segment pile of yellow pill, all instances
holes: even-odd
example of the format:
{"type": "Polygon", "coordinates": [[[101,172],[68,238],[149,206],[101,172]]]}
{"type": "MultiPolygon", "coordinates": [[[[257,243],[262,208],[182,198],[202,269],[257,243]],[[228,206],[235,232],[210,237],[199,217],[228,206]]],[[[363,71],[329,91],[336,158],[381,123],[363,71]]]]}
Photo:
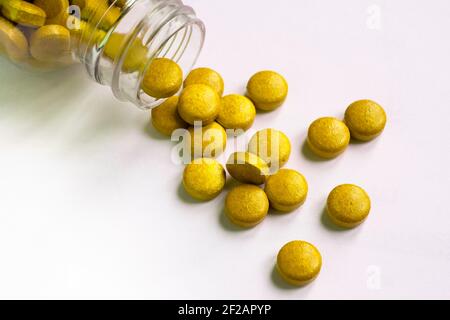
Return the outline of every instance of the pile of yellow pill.
{"type": "MultiPolygon", "coordinates": [[[[276,129],[268,128],[256,132],[251,138],[245,151],[235,152],[230,155],[226,164],[226,169],[231,177],[240,183],[229,191],[225,199],[224,211],[229,221],[240,228],[252,228],[260,224],[268,216],[270,207],[274,212],[287,213],[294,211],[303,205],[307,199],[309,190],[308,183],[304,175],[294,169],[280,169],[289,162],[292,150],[291,142],[286,134],[276,129]]],[[[237,94],[227,95],[218,100],[224,89],[222,77],[212,69],[202,68],[195,70],[184,83],[183,97],[185,101],[178,103],[179,117],[186,123],[200,122],[205,124],[200,131],[208,130],[211,125],[217,130],[219,128],[248,130],[254,122],[257,109],[268,111],[276,109],[285,101],[288,91],[288,84],[281,75],[267,71],[258,73],[251,78],[247,86],[247,97],[237,94]]],[[[381,134],[386,124],[386,114],[381,106],[371,100],[361,100],[352,104],[347,108],[344,121],[333,117],[325,117],[317,119],[310,125],[306,142],[310,149],[318,156],[329,159],[339,156],[347,149],[352,138],[364,141],[369,141],[381,134]]],[[[317,277],[322,267],[322,256],[315,246],[305,241],[291,241],[281,248],[278,254],[276,264],[278,272],[287,283],[296,286],[307,285],[317,277]]],[[[361,188],[354,185],[346,184],[335,188],[328,197],[326,205],[328,216],[333,223],[344,228],[354,228],[363,222],[369,215],[371,204],[368,194],[361,188]]],[[[200,166],[197,172],[207,182],[206,186],[224,184],[220,175],[214,177],[200,166]]],[[[202,199],[186,186],[186,176],[183,181],[187,192],[197,199],[202,199]]],[[[205,140],[201,138],[198,143],[192,143],[191,148],[198,144],[203,152],[205,140]]],[[[219,134],[219,144],[215,146],[223,151],[226,141],[222,141],[219,134]]],[[[193,137],[192,126],[189,131],[193,137]]]]}
{"type": "MultiPolygon", "coordinates": [[[[169,137],[176,130],[189,126],[185,136],[185,150],[191,150],[191,159],[198,158],[215,158],[224,152],[227,144],[227,135],[236,136],[249,129],[254,123],[257,114],[255,105],[263,100],[257,95],[251,95],[249,90],[246,96],[242,94],[230,94],[223,96],[225,85],[223,78],[218,72],[210,68],[198,68],[191,71],[183,82],[183,72],[176,62],[165,58],[157,58],[152,60],[144,75],[141,87],[146,94],[156,99],[163,99],[170,98],[170,102],[164,102],[156,111],[152,111],[152,123],[156,130],[169,137]],[[171,98],[178,94],[177,100],[171,98]],[[167,116],[167,122],[163,119],[167,116]]],[[[268,129],[256,135],[249,147],[249,153],[262,158],[265,166],[283,166],[289,158],[291,151],[291,145],[285,134],[280,131],[272,129],[268,129]],[[272,151],[272,147],[280,145],[276,151],[272,151]],[[268,153],[262,151],[267,147],[271,149],[268,153]]],[[[264,84],[264,90],[276,92],[279,88],[281,78],[286,85],[286,89],[277,101],[277,106],[281,105],[287,96],[287,82],[282,76],[272,71],[255,74],[248,83],[264,84]],[[263,80],[269,75],[269,81],[263,80]]],[[[124,41],[124,35],[112,35],[110,42],[105,48],[105,52],[112,60],[117,55],[118,49],[124,41]]],[[[127,69],[133,70],[139,65],[138,61],[146,57],[146,51],[136,42],[134,52],[127,64],[127,69]]],[[[242,178],[239,180],[254,183],[254,179],[242,178]]],[[[260,184],[265,183],[260,176],[255,180],[261,180],[260,184]]],[[[239,175],[239,168],[236,173],[232,169],[234,175],[239,175]]]]}

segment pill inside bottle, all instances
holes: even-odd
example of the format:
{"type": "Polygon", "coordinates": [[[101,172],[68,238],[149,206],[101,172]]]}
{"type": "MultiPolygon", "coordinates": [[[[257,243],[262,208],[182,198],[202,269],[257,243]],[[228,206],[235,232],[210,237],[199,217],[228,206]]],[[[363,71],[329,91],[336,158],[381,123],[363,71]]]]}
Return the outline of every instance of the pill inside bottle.
{"type": "Polygon", "coordinates": [[[32,71],[45,72],[77,64],[85,68],[91,79],[100,84],[110,87],[115,97],[122,101],[128,101],[145,110],[158,106],[181,90],[183,82],[196,62],[202,48],[205,36],[205,27],[192,8],[183,4],[181,0],[129,0],[37,0],[33,1],[15,0],[4,1],[0,0],[0,58],[5,58],[14,64],[32,71]]]}

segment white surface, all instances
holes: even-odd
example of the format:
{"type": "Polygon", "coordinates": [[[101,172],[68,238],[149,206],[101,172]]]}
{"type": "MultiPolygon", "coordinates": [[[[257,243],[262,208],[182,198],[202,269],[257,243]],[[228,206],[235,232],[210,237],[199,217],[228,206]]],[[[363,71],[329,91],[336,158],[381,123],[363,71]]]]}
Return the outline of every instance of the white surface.
{"type": "Polygon", "coordinates": [[[290,84],[290,96],[283,108],[270,114],[258,115],[254,129],[273,127],[284,130],[293,141],[293,154],[288,166],[304,173],[311,186],[307,203],[298,212],[283,216],[270,215],[263,224],[249,231],[234,231],[223,217],[222,212],[224,194],[214,201],[200,204],[190,202],[179,187],[183,168],[173,164],[170,159],[172,145],[147,127],[148,115],[129,105],[116,102],[108,90],[91,82],[80,68],[47,75],[30,75],[0,61],[0,298],[242,298],[261,299],[350,298],[450,298],[450,269],[449,152],[450,82],[449,1],[283,0],[222,1],[192,0],[187,2],[194,6],[207,25],[207,42],[199,63],[221,71],[226,81],[226,91],[242,93],[248,78],[259,69],[275,69],[285,75],[290,84]],[[385,106],[390,119],[384,135],[372,143],[352,145],[344,155],[333,161],[314,161],[301,152],[306,130],[311,121],[322,116],[341,116],[349,103],[360,98],[371,98],[385,106]],[[301,289],[288,289],[272,273],[277,252],[283,244],[294,239],[303,239],[313,243],[322,251],[324,263],[321,275],[311,286],[301,289]],[[340,233],[321,220],[327,194],[335,186],[348,181],[364,187],[372,197],[373,207],[370,218],[362,227],[340,233]],[[380,26],[369,13],[379,8],[380,26]]]}

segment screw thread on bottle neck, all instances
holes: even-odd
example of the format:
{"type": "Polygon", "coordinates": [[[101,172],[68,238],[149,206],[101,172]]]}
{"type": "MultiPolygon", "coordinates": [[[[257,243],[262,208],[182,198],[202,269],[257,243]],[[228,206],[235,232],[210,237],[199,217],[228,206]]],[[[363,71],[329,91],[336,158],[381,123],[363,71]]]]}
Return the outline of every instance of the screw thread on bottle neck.
{"type": "Polygon", "coordinates": [[[193,9],[185,5],[179,0],[134,0],[124,1],[117,0],[105,9],[101,7],[91,11],[86,19],[81,21],[81,37],[85,41],[80,41],[74,51],[78,58],[84,65],[89,75],[97,82],[104,85],[110,86],[114,94],[119,100],[132,102],[141,109],[149,109],[158,105],[164,101],[148,96],[141,88],[141,82],[149,65],[154,58],[165,57],[178,63],[186,76],[194,65],[202,48],[205,35],[205,29],[203,23],[197,18],[193,9]]]}

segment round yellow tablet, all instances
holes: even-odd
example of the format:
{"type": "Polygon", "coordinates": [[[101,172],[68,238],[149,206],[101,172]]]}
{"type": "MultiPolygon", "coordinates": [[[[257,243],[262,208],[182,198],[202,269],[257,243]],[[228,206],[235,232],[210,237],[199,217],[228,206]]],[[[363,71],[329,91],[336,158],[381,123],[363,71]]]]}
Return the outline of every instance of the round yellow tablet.
{"type": "Polygon", "coordinates": [[[225,203],[225,210],[226,214],[232,223],[241,227],[248,228],[254,227],[263,221],[267,216],[269,208],[269,202],[265,193],[261,188],[253,185],[248,185],[241,185],[234,188],[228,193],[225,203]]]}
{"type": "Polygon", "coordinates": [[[208,201],[218,196],[224,188],[226,180],[226,174],[222,165],[215,160],[206,158],[201,159],[197,159],[186,166],[183,176],[183,185],[187,193],[195,199],[202,201],[208,201]]]}
{"type": "MultiPolygon", "coordinates": [[[[122,69],[126,72],[132,72],[137,71],[144,65],[147,60],[148,49],[143,44],[140,40],[136,38],[131,45],[126,54],[123,64],[122,69]]],[[[104,55],[112,60],[114,60],[125,50],[124,46],[126,45],[127,39],[125,34],[114,33],[110,35],[110,36],[104,48],[104,55]]]]}
{"type": "Polygon", "coordinates": [[[45,25],[32,34],[30,45],[30,51],[32,56],[39,61],[50,62],[59,60],[70,55],[70,34],[69,30],[62,26],[58,25],[45,25]]]}
{"type": "Polygon", "coordinates": [[[258,185],[264,184],[269,173],[269,168],[266,162],[257,156],[253,154],[246,152],[237,152],[230,155],[226,167],[230,175],[235,179],[243,183],[258,185]]]}
{"type": "Polygon", "coordinates": [[[238,130],[239,129],[243,130],[247,130],[253,125],[256,115],[256,110],[254,105],[251,100],[241,95],[234,94],[228,95],[222,98],[222,105],[218,116],[217,121],[225,127],[225,128],[238,130]]]}
{"type": "Polygon", "coordinates": [[[91,2],[93,0],[70,0],[71,4],[74,5],[78,6],[80,9],[84,9],[86,7],[87,3],[87,2],[91,2]]]}
{"type": "Polygon", "coordinates": [[[221,107],[221,98],[211,87],[201,84],[187,86],[180,95],[179,110],[180,116],[187,122],[193,126],[196,122],[202,122],[202,125],[206,125],[214,122],[219,114],[221,107]]]}
{"type": "Polygon", "coordinates": [[[142,82],[142,90],[150,96],[158,99],[167,98],[176,94],[182,86],[183,76],[183,71],[176,62],[166,58],[155,58],[150,64],[142,82]]]}
{"type": "Polygon", "coordinates": [[[107,30],[112,27],[115,22],[117,21],[121,13],[121,9],[115,5],[114,1],[100,0],[72,0],[72,5],[79,5],[82,10],[81,14],[83,19],[87,21],[93,25],[97,25],[105,30],[107,30]],[[114,4],[112,6],[109,4],[114,4]]]}
{"type": "Polygon", "coordinates": [[[307,197],[308,191],[308,185],[306,180],[302,174],[294,170],[282,169],[275,174],[269,177],[266,182],[265,191],[268,197],[271,207],[276,210],[282,212],[291,212],[303,205],[307,197]]]}
{"type": "Polygon", "coordinates": [[[257,132],[251,139],[248,146],[248,151],[259,156],[262,159],[275,171],[280,168],[284,166],[288,161],[290,157],[291,151],[291,144],[289,138],[282,132],[278,130],[272,129],[265,129],[257,132]]]}
{"type": "Polygon", "coordinates": [[[226,148],[227,140],[227,134],[225,130],[221,125],[216,122],[215,122],[203,127],[189,127],[188,134],[190,135],[191,151],[192,158],[204,157],[213,158],[218,156],[223,153],[226,148]]]}
{"type": "Polygon", "coordinates": [[[33,4],[22,0],[10,0],[8,1],[4,1],[2,7],[2,13],[4,17],[12,21],[25,26],[36,27],[40,27],[44,25],[46,18],[46,14],[44,10],[33,4]]]}
{"type": "Polygon", "coordinates": [[[125,5],[127,1],[128,0],[117,0],[115,4],[117,6],[121,8],[123,8],[125,5]]]}
{"type": "Polygon", "coordinates": [[[27,58],[28,56],[28,42],[26,38],[22,32],[11,23],[7,20],[0,16],[0,52],[4,51],[12,61],[19,62],[27,58]]]}
{"type": "Polygon", "coordinates": [[[66,27],[68,15],[69,15],[68,9],[69,7],[69,0],[34,0],[34,4],[44,10],[46,14],[46,24],[58,24],[66,27]]]}
{"type": "Polygon", "coordinates": [[[100,29],[96,28],[85,21],[79,19],[72,15],[68,17],[67,23],[71,36],[71,49],[79,54],[83,54],[83,49],[86,50],[87,44],[91,43],[98,44],[102,42],[106,36],[106,32],[100,29]]]}
{"type": "Polygon", "coordinates": [[[255,104],[256,108],[265,111],[271,111],[281,106],[285,100],[288,94],[288,84],[284,77],[277,73],[272,71],[263,71],[255,74],[249,81],[247,87],[247,92],[249,97],[255,104]]]}
{"type": "Polygon", "coordinates": [[[338,156],[344,152],[348,146],[350,141],[350,132],[345,123],[335,118],[329,117],[321,118],[313,122],[309,128],[307,142],[311,150],[317,155],[323,158],[330,159],[338,156]]]}
{"type": "Polygon", "coordinates": [[[224,91],[224,82],[222,76],[217,72],[209,68],[198,68],[191,71],[184,82],[184,87],[186,87],[195,84],[203,84],[209,86],[217,92],[219,96],[222,96],[224,91]]]}
{"type": "Polygon", "coordinates": [[[177,109],[179,100],[178,96],[174,96],[169,98],[162,104],[151,111],[151,120],[152,124],[156,130],[162,134],[170,137],[175,130],[184,128],[188,128],[188,124],[179,116],[177,109]]]}
{"type": "Polygon", "coordinates": [[[346,228],[353,228],[363,223],[370,213],[371,203],[369,196],[363,189],[355,185],[349,184],[345,184],[337,187],[331,192],[327,200],[327,211],[330,218],[336,225],[346,228]]]}
{"type": "Polygon", "coordinates": [[[383,108],[376,102],[369,100],[361,100],[355,102],[348,107],[345,114],[345,121],[351,133],[351,136],[355,139],[363,141],[369,141],[374,139],[382,133],[386,125],[387,117],[383,108]]]}
{"type": "Polygon", "coordinates": [[[320,253],[314,245],[304,241],[292,241],[283,246],[279,252],[277,258],[277,269],[284,280],[290,284],[296,286],[304,286],[314,281],[319,274],[322,266],[322,258],[320,253]]]}

